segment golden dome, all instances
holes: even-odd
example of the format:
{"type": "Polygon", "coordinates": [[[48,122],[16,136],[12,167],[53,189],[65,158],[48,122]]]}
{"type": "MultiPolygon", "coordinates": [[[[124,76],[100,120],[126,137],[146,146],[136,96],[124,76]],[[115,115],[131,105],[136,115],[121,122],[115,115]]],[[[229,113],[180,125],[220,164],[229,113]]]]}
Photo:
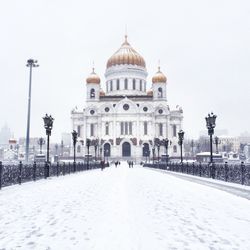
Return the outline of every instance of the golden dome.
{"type": "Polygon", "coordinates": [[[121,46],[109,59],[106,66],[108,68],[115,65],[120,65],[127,64],[140,66],[145,68],[146,66],[145,62],[142,56],[131,47],[127,40],[127,36],[126,34],[124,43],[121,46]]]}
{"type": "Polygon", "coordinates": [[[158,72],[153,76],[152,81],[154,83],[165,83],[167,82],[167,78],[166,77],[160,70],[160,65],[158,68],[158,72]]]}
{"type": "Polygon", "coordinates": [[[100,77],[95,73],[94,68],[93,68],[92,72],[88,78],[86,80],[87,83],[90,84],[88,83],[100,84],[100,77]]]}

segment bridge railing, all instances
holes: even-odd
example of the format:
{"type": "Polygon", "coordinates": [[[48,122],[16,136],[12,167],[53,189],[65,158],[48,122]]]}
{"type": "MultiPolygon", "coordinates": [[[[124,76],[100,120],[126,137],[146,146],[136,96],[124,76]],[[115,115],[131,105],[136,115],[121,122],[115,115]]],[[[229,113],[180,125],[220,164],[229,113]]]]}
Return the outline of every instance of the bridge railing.
{"type": "Polygon", "coordinates": [[[142,166],[147,167],[161,169],[169,171],[178,172],[196,176],[209,178],[221,180],[228,182],[236,183],[250,186],[250,165],[246,165],[243,161],[241,164],[228,164],[227,162],[223,163],[212,163],[214,164],[206,163],[190,163],[186,162],[182,163],[178,162],[169,162],[168,164],[161,162],[152,164],[150,163],[146,163],[142,166]]]}
{"type": "Polygon", "coordinates": [[[12,185],[17,184],[22,184],[23,182],[34,181],[51,176],[61,176],[72,173],[99,168],[101,168],[100,162],[90,162],[89,164],[82,162],[76,162],[76,164],[74,167],[74,163],[59,163],[59,162],[47,165],[44,163],[38,163],[34,162],[33,164],[24,164],[21,162],[18,164],[11,164],[3,165],[0,160],[0,189],[3,187],[12,185]]]}

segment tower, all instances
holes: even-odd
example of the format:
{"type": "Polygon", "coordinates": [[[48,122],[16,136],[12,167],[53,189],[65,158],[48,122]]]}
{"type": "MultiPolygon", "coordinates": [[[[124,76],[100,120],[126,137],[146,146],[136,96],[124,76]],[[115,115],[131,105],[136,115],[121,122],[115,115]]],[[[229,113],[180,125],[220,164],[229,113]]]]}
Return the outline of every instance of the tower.
{"type": "Polygon", "coordinates": [[[165,75],[160,71],[160,67],[159,65],[158,70],[154,76],[153,76],[152,80],[153,100],[166,100],[166,91],[167,79],[165,75]]]}
{"type": "Polygon", "coordinates": [[[98,101],[99,101],[100,93],[100,78],[95,72],[93,67],[92,72],[86,80],[87,86],[87,102],[98,101]]]}

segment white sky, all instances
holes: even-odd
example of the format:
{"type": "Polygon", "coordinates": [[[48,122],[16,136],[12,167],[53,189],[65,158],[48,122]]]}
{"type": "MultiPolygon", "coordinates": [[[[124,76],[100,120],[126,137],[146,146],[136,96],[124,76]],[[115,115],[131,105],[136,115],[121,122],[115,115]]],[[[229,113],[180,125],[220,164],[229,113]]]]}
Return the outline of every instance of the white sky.
{"type": "Polygon", "coordinates": [[[32,86],[31,131],[30,136],[45,136],[42,118],[46,112],[50,114],[55,118],[51,141],[60,140],[62,131],[71,132],[70,110],[75,106],[82,107],[84,101],[85,79],[91,71],[93,60],[97,71],[104,84],[104,74],[107,60],[119,47],[123,41],[126,24],[128,32],[128,39],[131,44],[145,59],[149,75],[148,80],[148,89],[151,84],[151,77],[157,69],[157,63],[160,58],[162,71],[168,76],[168,98],[170,106],[181,105],[184,111],[184,129],[189,137],[198,137],[199,131],[205,129],[205,122],[204,118],[210,110],[217,114],[217,128],[226,128],[231,135],[238,135],[244,131],[249,131],[250,117],[249,113],[250,101],[250,76],[249,71],[250,45],[250,6],[249,1],[240,0],[236,1],[230,0],[188,0],[172,1],[168,0],[140,1],[131,0],[123,1],[114,0],[96,1],[74,0],[70,1],[60,0],[10,0],[1,2],[0,11],[0,80],[1,96],[0,101],[1,113],[0,128],[7,122],[16,137],[25,136],[27,119],[27,106],[29,71],[25,65],[28,58],[33,58],[39,61],[40,67],[34,69],[32,86]]]}

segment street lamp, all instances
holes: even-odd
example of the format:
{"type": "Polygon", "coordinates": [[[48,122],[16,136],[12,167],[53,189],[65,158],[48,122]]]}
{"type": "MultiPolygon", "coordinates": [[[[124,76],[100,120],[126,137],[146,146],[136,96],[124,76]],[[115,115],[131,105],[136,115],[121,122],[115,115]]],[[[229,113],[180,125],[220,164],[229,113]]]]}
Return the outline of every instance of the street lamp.
{"type": "Polygon", "coordinates": [[[142,156],[145,156],[145,161],[147,164],[147,154],[148,154],[146,145],[144,142],[142,149],[143,149],[142,152],[142,156]]]}
{"type": "Polygon", "coordinates": [[[182,147],[184,138],[184,131],[182,130],[181,129],[178,133],[178,140],[179,138],[178,144],[180,145],[181,157],[181,164],[182,166],[183,162],[182,147]]]}
{"type": "Polygon", "coordinates": [[[220,153],[219,152],[218,149],[218,145],[221,144],[221,141],[216,135],[213,142],[216,146],[216,154],[220,153]]]}
{"type": "Polygon", "coordinates": [[[42,137],[38,139],[38,142],[37,142],[40,147],[40,154],[42,154],[42,147],[45,143],[44,137],[43,139],[42,137]]]}
{"type": "Polygon", "coordinates": [[[154,167],[154,163],[155,151],[155,147],[154,145],[152,149],[153,159],[153,165],[154,167]]]}
{"type": "Polygon", "coordinates": [[[97,154],[98,140],[97,138],[94,142],[95,158],[95,163],[97,160],[96,158],[97,154]]]}
{"type": "MultiPolygon", "coordinates": [[[[100,159],[102,162],[102,146],[100,146],[100,159]]],[[[105,159],[104,160],[105,162],[105,159]]]]}
{"type": "Polygon", "coordinates": [[[208,134],[210,137],[210,163],[213,163],[213,154],[212,150],[213,152],[212,145],[213,145],[212,136],[214,133],[214,129],[216,125],[215,122],[216,122],[216,118],[217,116],[212,113],[210,115],[209,113],[207,117],[205,117],[206,122],[206,126],[208,130],[208,134]]]}
{"type": "Polygon", "coordinates": [[[155,138],[154,141],[156,147],[157,147],[158,156],[157,159],[158,157],[157,163],[158,161],[158,168],[159,166],[159,154],[160,150],[161,142],[159,138],[155,138]]]}
{"type": "Polygon", "coordinates": [[[30,68],[29,83],[29,87],[28,104],[28,109],[27,124],[26,141],[26,152],[25,159],[27,163],[29,160],[29,146],[30,136],[29,138],[30,132],[30,121],[31,103],[31,94],[32,76],[32,68],[34,67],[38,67],[37,60],[32,59],[28,59],[27,62],[26,66],[30,68]]]}
{"type": "Polygon", "coordinates": [[[62,139],[61,142],[61,147],[60,145],[61,149],[61,155],[63,158],[64,151],[63,153],[64,149],[64,144],[62,139]]]}
{"type": "Polygon", "coordinates": [[[86,140],[87,152],[87,171],[89,168],[89,149],[91,142],[91,140],[89,139],[86,140]]]}
{"type": "Polygon", "coordinates": [[[194,147],[195,145],[194,140],[191,140],[191,146],[192,158],[194,158],[194,147]]]}
{"type": "Polygon", "coordinates": [[[167,138],[163,140],[164,145],[166,153],[166,166],[168,166],[168,159],[169,157],[168,152],[168,148],[170,144],[171,146],[171,141],[167,138]]]}
{"type": "Polygon", "coordinates": [[[73,169],[74,172],[76,172],[76,160],[75,162],[76,159],[75,150],[77,139],[77,135],[78,135],[76,131],[74,130],[73,129],[72,136],[73,144],[74,154],[73,169]]]}
{"type": "Polygon", "coordinates": [[[49,117],[46,113],[45,117],[43,117],[44,122],[44,126],[46,130],[47,140],[47,159],[45,167],[46,171],[45,172],[45,178],[49,177],[49,138],[51,134],[51,131],[53,127],[53,123],[54,119],[51,115],[49,117]]]}

